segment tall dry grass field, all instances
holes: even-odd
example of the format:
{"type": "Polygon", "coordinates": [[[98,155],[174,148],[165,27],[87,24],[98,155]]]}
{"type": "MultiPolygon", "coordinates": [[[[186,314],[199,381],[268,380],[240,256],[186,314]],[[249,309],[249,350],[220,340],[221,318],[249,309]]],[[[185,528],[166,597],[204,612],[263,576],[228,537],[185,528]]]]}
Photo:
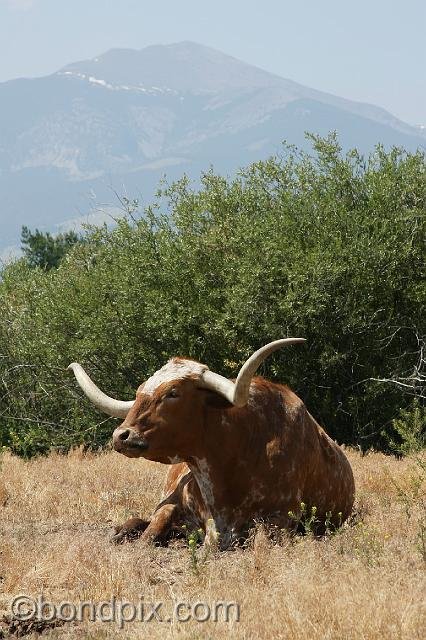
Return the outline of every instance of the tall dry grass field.
{"type": "Polygon", "coordinates": [[[1,538],[0,546],[1,608],[7,614],[12,598],[18,594],[39,595],[55,603],[110,600],[113,594],[117,600],[163,602],[161,614],[167,618],[177,601],[195,602],[238,601],[241,620],[197,622],[153,621],[127,623],[121,630],[116,623],[86,620],[46,630],[47,637],[74,638],[236,638],[352,639],[404,638],[412,640],[426,637],[425,593],[426,541],[426,458],[396,460],[376,453],[363,457],[354,452],[348,452],[356,476],[357,490],[356,514],[351,524],[320,541],[307,536],[292,539],[284,534],[272,542],[259,524],[247,548],[213,554],[204,561],[196,560],[185,541],[176,542],[167,548],[151,548],[138,541],[114,547],[109,541],[112,526],[133,514],[148,516],[159,500],[166,467],[159,464],[127,459],[111,451],[96,455],[75,451],[65,456],[55,454],[29,461],[3,454],[0,490],[1,538]]]}

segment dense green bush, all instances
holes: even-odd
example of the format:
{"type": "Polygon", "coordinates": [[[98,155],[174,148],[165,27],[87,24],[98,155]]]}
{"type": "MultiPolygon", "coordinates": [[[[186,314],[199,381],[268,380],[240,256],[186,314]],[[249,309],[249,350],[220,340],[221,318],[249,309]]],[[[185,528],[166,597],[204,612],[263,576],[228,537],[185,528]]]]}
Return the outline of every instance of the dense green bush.
{"type": "Polygon", "coordinates": [[[100,417],[83,397],[66,367],[72,361],[80,361],[96,382],[110,395],[130,399],[137,385],[173,355],[185,355],[201,360],[220,373],[232,376],[252,351],[268,341],[285,336],[307,337],[306,346],[293,346],[269,358],[260,373],[289,384],[302,396],[311,411],[337,441],[397,451],[410,420],[423,438],[425,413],[421,407],[424,378],[422,316],[425,299],[424,260],[426,176],[425,157],[395,149],[387,153],[380,147],[367,159],[353,151],[343,157],[334,137],[327,140],[312,138],[314,151],[310,156],[287,148],[284,157],[256,163],[231,180],[209,173],[203,175],[201,189],[193,190],[185,178],[160,192],[154,204],[138,216],[134,204],[127,202],[130,214],[113,229],[88,229],[84,243],[76,244],[55,270],[30,269],[24,258],[4,269],[0,290],[0,435],[2,444],[27,455],[83,442],[95,446],[108,440],[115,421],[100,417]]]}

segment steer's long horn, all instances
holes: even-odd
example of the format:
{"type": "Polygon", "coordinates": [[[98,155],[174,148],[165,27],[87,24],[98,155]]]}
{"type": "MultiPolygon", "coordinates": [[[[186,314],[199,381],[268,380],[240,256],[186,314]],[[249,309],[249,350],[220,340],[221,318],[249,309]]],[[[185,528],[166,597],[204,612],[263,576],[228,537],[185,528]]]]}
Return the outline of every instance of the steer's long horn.
{"type": "Polygon", "coordinates": [[[283,346],[305,342],[305,338],[287,338],[274,341],[262,347],[251,355],[241,368],[238,375],[235,383],[220,375],[208,370],[202,374],[201,383],[203,387],[213,390],[222,395],[232,404],[238,407],[246,406],[249,396],[249,392],[251,381],[256,371],[262,362],[272,353],[283,346]]]}
{"type": "Polygon", "coordinates": [[[134,403],[134,401],[120,401],[108,396],[99,389],[89,377],[80,364],[76,363],[71,363],[68,367],[68,369],[73,371],[77,381],[83,391],[95,406],[103,412],[111,416],[121,418],[125,418],[128,412],[134,403]]]}

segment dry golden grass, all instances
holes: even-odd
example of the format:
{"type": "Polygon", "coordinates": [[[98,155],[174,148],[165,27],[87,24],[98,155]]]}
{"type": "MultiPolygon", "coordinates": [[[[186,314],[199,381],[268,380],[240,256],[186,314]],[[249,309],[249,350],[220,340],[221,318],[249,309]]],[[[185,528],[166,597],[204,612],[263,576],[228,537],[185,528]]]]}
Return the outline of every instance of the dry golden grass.
{"type": "Polygon", "coordinates": [[[348,452],[357,481],[357,513],[353,523],[334,535],[322,540],[305,537],[292,540],[284,535],[279,543],[271,543],[260,526],[247,549],[224,552],[211,557],[194,571],[188,547],[182,543],[166,548],[147,547],[140,541],[115,547],[108,542],[112,524],[121,522],[131,514],[148,516],[159,500],[166,467],[140,460],[130,460],[112,452],[95,455],[75,451],[66,456],[54,454],[27,462],[5,453],[2,459],[2,477],[0,485],[1,540],[0,545],[1,609],[6,612],[14,595],[23,593],[35,596],[40,593],[53,602],[91,600],[97,602],[111,597],[134,602],[143,594],[145,601],[164,601],[163,611],[170,613],[177,599],[188,602],[228,600],[240,602],[240,622],[166,622],[128,623],[122,631],[113,623],[89,622],[67,625],[49,632],[47,637],[64,638],[240,638],[343,639],[424,638],[426,627],[425,597],[426,537],[425,458],[397,460],[375,453],[362,458],[356,452],[348,452]]]}

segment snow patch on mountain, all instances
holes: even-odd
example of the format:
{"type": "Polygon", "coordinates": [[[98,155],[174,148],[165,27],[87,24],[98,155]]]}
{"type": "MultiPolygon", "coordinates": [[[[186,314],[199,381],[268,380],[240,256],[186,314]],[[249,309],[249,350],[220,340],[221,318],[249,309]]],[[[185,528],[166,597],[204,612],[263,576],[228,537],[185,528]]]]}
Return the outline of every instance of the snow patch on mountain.
{"type": "Polygon", "coordinates": [[[75,71],[59,71],[55,75],[72,77],[86,80],[90,83],[112,90],[119,91],[135,91],[153,95],[162,94],[178,95],[179,92],[166,86],[145,86],[141,84],[137,85],[117,84],[113,84],[102,79],[99,79],[91,75],[75,71]]]}

